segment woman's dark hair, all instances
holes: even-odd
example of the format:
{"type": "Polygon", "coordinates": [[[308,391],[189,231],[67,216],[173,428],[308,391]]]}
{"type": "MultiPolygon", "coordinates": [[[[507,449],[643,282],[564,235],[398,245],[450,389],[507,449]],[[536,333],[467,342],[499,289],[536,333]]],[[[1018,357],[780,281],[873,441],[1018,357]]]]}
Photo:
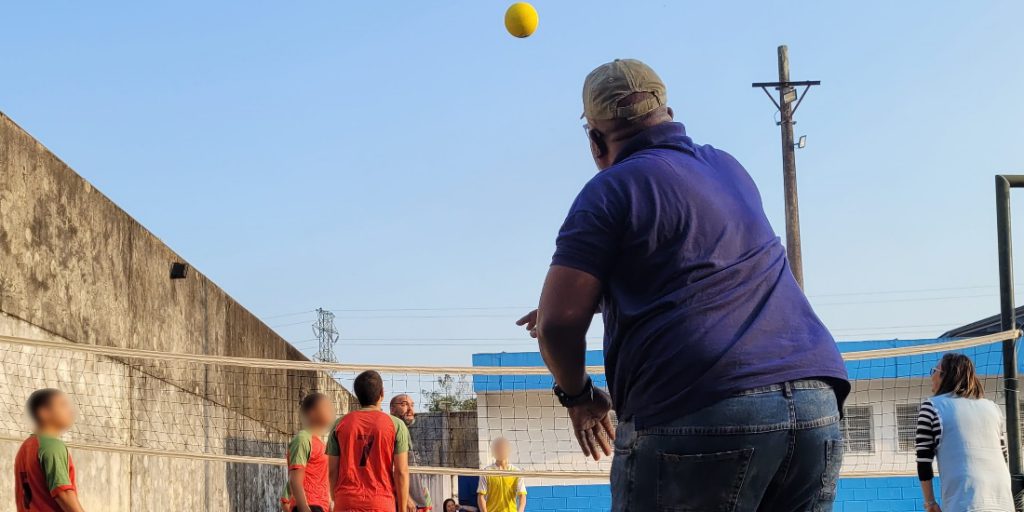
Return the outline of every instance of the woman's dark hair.
{"type": "Polygon", "coordinates": [[[441,508],[441,512],[447,512],[447,505],[450,503],[455,504],[458,508],[458,504],[454,499],[450,498],[447,498],[443,503],[441,508]]]}
{"type": "Polygon", "coordinates": [[[361,406],[366,407],[376,405],[383,393],[383,382],[379,373],[372,370],[368,370],[359,374],[354,381],[353,386],[356,395],[361,406]]]}
{"type": "Polygon", "coordinates": [[[976,399],[984,397],[984,388],[981,380],[977,377],[974,365],[970,358],[965,355],[957,353],[947,353],[942,358],[939,364],[940,378],[940,383],[937,395],[951,393],[959,397],[976,399]]]}

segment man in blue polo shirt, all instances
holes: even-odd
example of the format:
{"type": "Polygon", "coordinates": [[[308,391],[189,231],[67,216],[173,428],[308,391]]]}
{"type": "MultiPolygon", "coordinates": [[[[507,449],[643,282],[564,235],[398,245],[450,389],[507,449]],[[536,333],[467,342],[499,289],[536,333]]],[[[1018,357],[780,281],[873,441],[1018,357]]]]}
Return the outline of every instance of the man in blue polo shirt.
{"type": "Polygon", "coordinates": [[[784,249],[765,216],[757,187],[744,169],[729,153],[691,141],[666,104],[666,88],[654,70],[637,60],[617,60],[598,67],[585,80],[583,95],[589,145],[600,172],[580,191],[560,231],[537,311],[518,321],[539,338],[541,352],[556,381],[555,393],[568,411],[583,453],[596,459],[615,451],[611,480],[614,510],[721,510],[754,511],[830,510],[843,452],[839,410],[850,388],[845,367],[832,337],[812,309],[789,269],[784,249]],[[595,387],[585,372],[585,335],[596,310],[603,314],[605,330],[604,352],[609,393],[595,387]],[[619,419],[617,436],[608,413],[613,406],[619,419]]]}

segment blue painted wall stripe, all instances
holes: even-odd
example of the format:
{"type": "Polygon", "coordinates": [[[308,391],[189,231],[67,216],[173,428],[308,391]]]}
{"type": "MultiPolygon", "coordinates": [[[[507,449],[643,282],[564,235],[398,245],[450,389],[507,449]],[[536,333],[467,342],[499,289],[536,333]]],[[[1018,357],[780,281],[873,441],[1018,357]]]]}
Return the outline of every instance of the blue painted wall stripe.
{"type": "MultiPolygon", "coordinates": [[[[840,479],[833,512],[907,512],[923,510],[923,504],[919,484],[915,477],[890,477],[886,478],[874,478],[840,479]]],[[[608,511],[611,507],[610,485],[578,485],[574,486],[528,486],[527,512],[553,511],[580,512],[608,511]]]]}

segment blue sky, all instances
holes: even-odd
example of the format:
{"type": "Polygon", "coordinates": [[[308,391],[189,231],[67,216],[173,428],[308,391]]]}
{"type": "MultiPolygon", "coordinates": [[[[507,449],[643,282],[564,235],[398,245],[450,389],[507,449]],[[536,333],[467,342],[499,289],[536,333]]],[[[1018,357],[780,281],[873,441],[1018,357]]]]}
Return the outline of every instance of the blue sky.
{"type": "Polygon", "coordinates": [[[311,310],[320,306],[337,310],[343,361],[468,365],[471,352],[529,350],[534,346],[511,323],[535,301],[559,225],[574,195],[594,171],[579,122],[581,80],[592,67],[616,57],[638,57],[655,67],[669,86],[669,101],[695,140],[731,151],[759,184],[773,225],[782,228],[780,153],[772,104],[749,83],[776,79],[775,47],[789,44],[793,79],[820,79],[797,114],[797,135],[808,135],[808,147],[797,152],[807,289],[817,310],[840,339],[930,336],[998,310],[992,174],[1024,171],[1024,99],[1022,2],[789,2],[784,5],[759,2],[630,2],[537,0],[541,27],[529,40],[513,39],[501,27],[506,2],[476,0],[435,2],[223,2],[127,3],[21,2],[0,8],[5,79],[0,80],[0,108],[224,289],[303,349],[312,349],[311,310]]]}

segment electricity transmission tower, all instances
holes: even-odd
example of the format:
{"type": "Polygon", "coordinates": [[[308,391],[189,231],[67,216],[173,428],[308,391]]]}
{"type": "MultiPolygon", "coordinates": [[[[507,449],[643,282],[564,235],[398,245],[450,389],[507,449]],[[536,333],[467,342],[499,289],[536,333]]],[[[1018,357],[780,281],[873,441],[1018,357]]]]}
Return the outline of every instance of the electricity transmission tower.
{"type": "Polygon", "coordinates": [[[336,327],[334,322],[335,316],[333,312],[320,308],[316,310],[318,317],[312,327],[315,336],[319,342],[319,346],[318,351],[314,358],[319,361],[326,362],[337,362],[334,350],[334,346],[337,342],[339,338],[339,332],[336,327]]]}

